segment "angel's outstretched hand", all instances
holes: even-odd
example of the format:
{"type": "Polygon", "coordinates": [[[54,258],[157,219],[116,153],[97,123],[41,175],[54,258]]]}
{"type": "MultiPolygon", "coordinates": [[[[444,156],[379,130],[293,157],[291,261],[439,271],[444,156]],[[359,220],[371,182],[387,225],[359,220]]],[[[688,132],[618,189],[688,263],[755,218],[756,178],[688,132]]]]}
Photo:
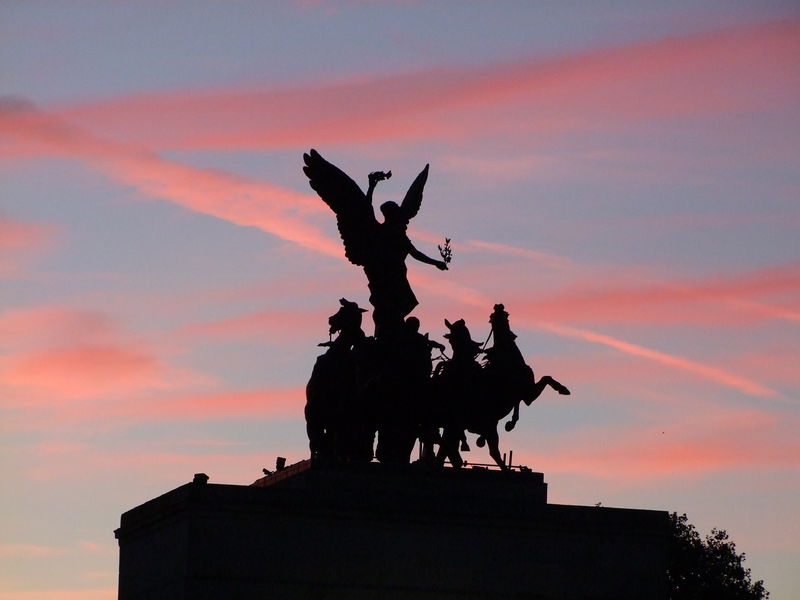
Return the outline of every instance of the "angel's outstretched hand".
{"type": "Polygon", "coordinates": [[[442,261],[437,261],[435,264],[438,269],[444,271],[444,270],[448,270],[448,267],[446,263],[442,261]]]}

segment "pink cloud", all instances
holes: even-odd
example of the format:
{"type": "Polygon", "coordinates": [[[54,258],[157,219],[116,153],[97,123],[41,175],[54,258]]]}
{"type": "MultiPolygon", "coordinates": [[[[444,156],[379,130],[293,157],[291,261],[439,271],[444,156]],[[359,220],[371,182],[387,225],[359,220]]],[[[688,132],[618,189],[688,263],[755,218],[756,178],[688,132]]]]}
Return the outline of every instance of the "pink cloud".
{"type": "Polygon", "coordinates": [[[210,476],[213,483],[233,483],[241,485],[248,485],[263,475],[261,469],[266,467],[271,469],[278,451],[288,459],[289,464],[308,457],[306,444],[288,445],[282,440],[280,449],[266,442],[246,451],[223,452],[216,448],[182,447],[181,441],[176,441],[166,448],[162,442],[157,449],[100,450],[88,446],[81,450],[59,455],[41,455],[35,451],[29,454],[29,461],[23,476],[27,479],[38,482],[77,481],[97,480],[106,485],[111,485],[122,478],[133,478],[152,483],[160,483],[174,487],[177,482],[190,482],[194,473],[205,472],[210,476]]]}
{"type": "Polygon", "coordinates": [[[187,337],[224,338],[244,337],[249,338],[268,336],[273,339],[288,339],[290,336],[324,334],[327,326],[327,318],[337,310],[337,305],[334,299],[327,309],[305,310],[270,309],[218,320],[200,323],[194,323],[181,328],[178,333],[187,337]]]}
{"type": "MultiPolygon", "coordinates": [[[[547,330],[555,334],[609,347],[627,354],[649,360],[668,367],[675,368],[751,396],[775,396],[778,392],[754,380],[718,367],[699,361],[657,350],[594,331],[542,320],[541,315],[546,313],[536,311],[533,315],[525,308],[510,304],[506,307],[513,315],[512,323],[519,327],[547,330]]],[[[490,311],[495,301],[483,293],[470,287],[422,272],[410,273],[410,278],[415,285],[440,295],[457,300],[461,303],[461,307],[451,307],[452,312],[460,310],[458,317],[466,317],[468,321],[475,318],[480,319],[490,311]],[[465,311],[470,306],[473,312],[465,311]]],[[[563,318],[563,314],[556,316],[563,318]]]]}
{"type": "Polygon", "coordinates": [[[309,194],[301,194],[263,182],[258,182],[217,170],[193,168],[176,162],[163,159],[154,153],[140,148],[99,138],[28,106],[0,111],[0,124],[8,136],[15,140],[20,151],[33,155],[50,154],[80,159],[94,166],[124,185],[133,186],[144,197],[164,199],[198,212],[221,218],[238,225],[256,227],[284,239],[321,253],[337,257],[341,256],[340,241],[331,239],[324,231],[306,221],[307,215],[326,211],[325,207],[309,194]]]}
{"type": "Polygon", "coordinates": [[[644,358],[685,371],[752,396],[774,396],[778,392],[751,379],[730,372],[724,369],[682,357],[621,340],[617,338],[592,331],[551,323],[538,322],[537,326],[555,333],[610,347],[628,354],[644,358]]]}
{"type": "Polygon", "coordinates": [[[800,322],[800,313],[759,299],[780,294],[796,294],[800,292],[800,265],[792,263],[746,272],[708,277],[700,281],[672,281],[644,284],[605,283],[597,280],[593,285],[574,284],[569,288],[548,296],[540,293],[540,299],[526,299],[513,303],[515,312],[533,318],[545,316],[549,320],[592,323],[613,322],[655,324],[678,323],[713,323],[726,322],[740,324],[745,319],[777,319],[800,322]]]}
{"type": "Polygon", "coordinates": [[[480,251],[485,251],[502,255],[523,258],[544,266],[555,269],[563,269],[568,268],[573,265],[573,261],[566,257],[544,252],[509,245],[501,243],[477,240],[471,240],[467,242],[467,248],[471,247],[480,251]]]}
{"type": "Polygon", "coordinates": [[[792,469],[797,467],[800,462],[800,446],[795,445],[766,447],[749,444],[742,444],[734,440],[712,444],[702,440],[687,442],[668,442],[650,441],[642,443],[616,443],[612,445],[596,447],[583,453],[562,449],[557,453],[540,453],[520,455],[520,460],[528,461],[532,464],[546,465],[548,472],[566,472],[577,473],[605,479],[638,480],[705,476],[719,471],[763,468],[792,469]]]}
{"type": "Polygon", "coordinates": [[[25,249],[33,247],[37,247],[49,241],[52,231],[52,227],[39,224],[16,221],[0,215],[0,251],[7,251],[17,249],[25,249]]]}
{"type": "MultiPolygon", "coordinates": [[[[304,387],[265,387],[241,390],[223,390],[176,392],[162,389],[169,386],[181,387],[172,381],[152,383],[147,378],[142,382],[120,384],[116,380],[106,386],[111,390],[101,395],[99,390],[103,390],[103,382],[87,384],[82,381],[62,392],[54,387],[47,393],[40,393],[32,399],[24,396],[7,398],[6,409],[14,412],[5,418],[5,427],[15,431],[30,430],[55,431],[81,424],[94,424],[107,429],[125,428],[135,424],[174,421],[184,422],[229,419],[271,418],[276,419],[302,419],[305,396],[304,387]]],[[[55,455],[80,451],[84,445],[62,442],[46,442],[39,446],[39,452],[55,455]]]]}
{"type": "Polygon", "coordinates": [[[50,224],[34,223],[14,220],[0,213],[0,277],[18,276],[21,266],[25,260],[51,247],[56,239],[57,228],[50,224]]]}
{"type": "Polygon", "coordinates": [[[682,408],[657,427],[637,424],[635,428],[601,429],[576,431],[551,439],[542,439],[536,450],[528,449],[514,453],[522,464],[539,465],[548,472],[574,473],[594,477],[628,482],[677,477],[703,477],[720,471],[748,469],[793,469],[800,465],[800,444],[779,430],[780,418],[762,411],[746,410],[721,410],[717,407],[700,405],[696,414],[682,408]]]}
{"type": "Polygon", "coordinates": [[[303,387],[273,387],[248,390],[236,390],[211,393],[175,395],[151,400],[143,399],[118,404],[94,414],[94,418],[123,419],[127,421],[200,420],[237,419],[252,417],[293,418],[302,419],[303,409],[305,402],[305,391],[303,387]]]}
{"type": "MultiPolygon", "coordinates": [[[[120,181],[134,186],[145,196],[166,198],[180,205],[243,225],[254,226],[326,255],[341,257],[340,244],[306,222],[307,215],[321,210],[319,204],[309,197],[268,185],[249,181],[222,172],[198,170],[163,159],[150,152],[103,140],[63,124],[49,116],[30,110],[11,110],[4,113],[12,132],[35,152],[48,151],[78,156],[100,167],[120,181]]],[[[575,81],[593,87],[615,60],[632,61],[631,74],[651,77],[653,66],[667,66],[673,73],[686,73],[684,60],[694,57],[710,68],[726,52],[744,42],[744,56],[761,57],[766,50],[783,52],[792,47],[798,24],[794,21],[656,44],[634,49],[635,57],[628,56],[626,49],[563,61],[546,67],[532,80],[546,83],[543,89],[532,86],[546,97],[548,88],[565,76],[559,69],[567,65],[569,88],[575,81]]],[[[551,331],[607,345],[640,356],[702,375],[712,380],[756,393],[772,393],[768,389],[715,368],[598,334],[559,326],[551,331]]],[[[530,83],[517,72],[517,66],[489,76],[492,86],[478,76],[475,82],[453,83],[453,78],[424,76],[431,86],[452,85],[458,89],[458,102],[479,103],[488,99],[505,98],[529,87],[530,83]]],[[[475,288],[451,281],[434,281],[427,273],[411,273],[417,284],[470,305],[490,306],[493,302],[475,288]]],[[[389,92],[399,81],[392,80],[386,89],[374,96],[376,109],[394,106],[394,94],[389,92]]],[[[129,98],[127,106],[113,105],[113,113],[152,108],[151,103],[137,104],[138,100],[129,98]]],[[[207,101],[216,109],[220,98],[211,94],[193,98],[201,107],[207,101]]],[[[293,94],[284,94],[277,99],[287,109],[298,106],[293,94]]],[[[430,104],[415,104],[416,109],[446,104],[448,94],[444,93],[430,104]]],[[[339,116],[347,132],[354,129],[345,114],[339,116]]],[[[189,117],[181,101],[174,108],[189,117]]],[[[610,297],[607,307],[619,306],[615,299],[610,297]]],[[[614,81],[626,74],[614,72],[614,81]]],[[[363,93],[364,82],[355,85],[363,93]]],[[[343,84],[342,89],[350,89],[354,84],[343,84]]],[[[238,99],[249,102],[246,94],[238,99]]],[[[785,65],[780,60],[769,64],[785,65]]],[[[349,108],[353,103],[342,103],[349,108]]]]}
{"type": "Polygon", "coordinates": [[[24,590],[0,592],[0,600],[117,600],[117,591],[116,587],[107,587],[105,588],[85,588],[24,590]]]}
{"type": "Polygon", "coordinates": [[[151,345],[138,340],[125,333],[109,315],[101,311],[53,305],[10,310],[0,314],[0,345],[6,352],[0,359],[0,385],[4,390],[4,402],[7,406],[42,405],[57,399],[59,403],[70,398],[63,406],[73,408],[75,399],[101,398],[107,401],[113,397],[130,394],[144,390],[170,390],[188,386],[207,385],[212,382],[210,377],[168,364],[151,345]]]}
{"type": "Polygon", "coordinates": [[[80,340],[110,340],[118,334],[117,329],[110,317],[101,311],[54,305],[11,309],[0,314],[0,347],[13,348],[48,345],[57,345],[73,343],[80,340]]]}
{"type": "Polygon", "coordinates": [[[54,556],[62,552],[59,548],[48,546],[28,544],[0,543],[0,557],[7,558],[38,558],[54,556]]]}
{"type": "Polygon", "coordinates": [[[14,357],[3,361],[3,367],[0,371],[0,384],[14,388],[21,388],[54,394],[60,397],[92,397],[112,393],[127,392],[149,387],[160,387],[165,385],[162,367],[155,358],[139,348],[114,345],[83,345],[44,350],[14,357]]]}
{"type": "Polygon", "coordinates": [[[800,372],[797,367],[800,363],[800,349],[776,344],[765,348],[755,349],[745,349],[741,354],[733,356],[728,361],[733,368],[741,372],[756,372],[778,385],[796,389],[800,384],[800,372]]]}
{"type": "Polygon", "coordinates": [[[791,102],[800,78],[795,58],[800,48],[800,20],[787,20],[546,59],[535,59],[475,68],[448,68],[397,75],[360,78],[283,90],[246,89],[156,93],[83,104],[62,110],[61,115],[92,130],[161,147],[203,148],[300,147],[312,144],[361,143],[376,140],[408,140],[461,137],[483,131],[537,129],[558,130],[600,126],[612,121],[761,109],[791,102]],[[371,99],[366,109],[361,99],[371,99]]]}

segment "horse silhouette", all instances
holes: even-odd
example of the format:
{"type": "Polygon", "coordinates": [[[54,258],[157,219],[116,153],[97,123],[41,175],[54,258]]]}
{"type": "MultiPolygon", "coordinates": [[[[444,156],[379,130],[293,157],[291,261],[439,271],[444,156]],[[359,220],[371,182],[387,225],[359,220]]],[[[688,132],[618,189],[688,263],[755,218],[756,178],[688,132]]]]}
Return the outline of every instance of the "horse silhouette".
{"type": "Polygon", "coordinates": [[[462,466],[463,461],[458,453],[458,440],[464,440],[464,430],[478,435],[477,447],[488,446],[489,455],[502,470],[508,469],[499,449],[498,423],[511,412],[512,416],[505,426],[506,431],[511,431],[518,421],[520,402],[531,405],[549,385],[561,395],[571,394],[566,387],[548,375],[536,380],[532,369],[525,361],[515,341],[516,335],[511,331],[507,313],[502,304],[496,304],[490,319],[494,341],[492,347],[483,351],[478,343],[472,340],[463,319],[452,324],[445,320],[450,333],[445,335],[451,343],[453,358],[441,365],[440,373],[436,378],[436,389],[443,404],[443,420],[444,430],[438,458],[443,462],[445,455],[456,468],[462,466]],[[485,365],[481,365],[475,358],[482,352],[486,355],[485,365]]]}
{"type": "Polygon", "coordinates": [[[335,339],[318,345],[328,349],[316,361],[306,388],[305,419],[312,459],[345,461],[360,460],[367,462],[372,459],[372,440],[367,438],[370,434],[359,386],[357,352],[369,342],[361,327],[362,315],[366,311],[358,307],[357,303],[341,298],[339,311],[329,318],[329,335],[338,334],[335,339]]]}

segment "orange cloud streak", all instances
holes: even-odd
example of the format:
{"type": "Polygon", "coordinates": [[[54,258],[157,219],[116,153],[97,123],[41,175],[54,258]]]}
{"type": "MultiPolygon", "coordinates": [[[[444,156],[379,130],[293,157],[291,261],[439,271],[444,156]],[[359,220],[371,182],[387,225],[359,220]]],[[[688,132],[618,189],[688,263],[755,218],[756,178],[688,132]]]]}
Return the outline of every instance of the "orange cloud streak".
{"type": "Polygon", "coordinates": [[[535,446],[547,449],[533,453],[528,450],[516,453],[521,464],[539,464],[549,472],[560,471],[607,479],[631,481],[676,477],[699,476],[730,469],[795,469],[800,463],[800,444],[789,433],[797,426],[767,411],[722,409],[716,404],[688,404],[680,398],[673,411],[662,416],[658,426],[645,426],[638,422],[635,427],[612,429],[595,427],[554,434],[544,433],[545,439],[535,446]]]}
{"type": "Polygon", "coordinates": [[[4,360],[0,365],[0,384],[14,388],[20,388],[53,394],[60,398],[91,397],[101,396],[113,392],[129,391],[150,387],[163,387],[165,383],[161,365],[148,353],[129,347],[106,345],[87,345],[45,350],[4,360]]]}
{"type": "Polygon", "coordinates": [[[29,544],[0,543],[0,557],[7,558],[38,558],[56,555],[62,552],[59,548],[54,547],[29,544]]]}
{"type": "Polygon", "coordinates": [[[588,330],[550,323],[538,322],[536,326],[554,333],[603,345],[626,353],[645,358],[698,375],[704,378],[737,390],[750,396],[774,396],[778,392],[752,380],[730,373],[722,369],[674,355],[652,349],[588,330]]]}
{"type": "Polygon", "coordinates": [[[61,346],[83,341],[106,341],[114,338],[118,333],[111,318],[100,311],[74,308],[64,306],[52,305],[8,310],[0,314],[0,347],[8,349],[48,346],[61,346]]]}
{"type": "Polygon", "coordinates": [[[311,335],[317,335],[325,331],[328,317],[336,311],[336,304],[332,303],[330,307],[323,310],[308,311],[277,309],[259,311],[225,319],[201,323],[195,323],[182,328],[177,333],[181,335],[209,337],[214,338],[251,337],[268,334],[272,337],[283,338],[307,333],[311,335]]]}
{"type": "Polygon", "coordinates": [[[0,592],[0,600],[116,600],[118,596],[116,587],[109,588],[92,588],[58,589],[22,590],[10,592],[0,592]]]}
{"type": "Polygon", "coordinates": [[[688,442],[659,442],[655,436],[651,441],[639,443],[583,448],[578,451],[562,448],[555,452],[551,452],[519,455],[520,462],[526,461],[530,464],[545,464],[548,472],[572,472],[607,479],[617,479],[637,481],[670,477],[681,477],[703,475],[723,470],[770,468],[796,468],[800,462],[800,445],[792,444],[786,446],[776,445],[768,446],[741,443],[736,440],[711,444],[707,441],[699,440],[688,442]]]}
{"type": "Polygon", "coordinates": [[[708,279],[699,282],[687,281],[660,282],[656,284],[616,285],[598,283],[596,287],[572,288],[538,300],[526,298],[514,304],[515,311],[534,318],[544,314],[549,319],[564,321],[644,323],[648,324],[697,321],[707,323],[727,319],[741,323],[743,318],[771,318],[800,322],[800,312],[768,304],[753,298],[779,294],[797,294],[800,290],[800,264],[792,263],[708,279]]]}
{"type": "MultiPolygon", "coordinates": [[[[15,412],[4,423],[10,430],[49,429],[51,425],[64,426],[85,423],[96,423],[112,429],[143,423],[170,421],[198,421],[228,419],[269,418],[302,419],[306,391],[301,387],[268,387],[251,389],[169,394],[160,393],[132,394],[137,391],[137,382],[122,385],[115,381],[115,394],[100,395],[103,383],[95,383],[86,391],[84,382],[78,390],[88,392],[75,398],[55,388],[33,400],[26,398],[16,400],[8,398],[4,407],[15,412]]],[[[58,453],[66,449],[58,446],[58,453]]],[[[138,389],[145,387],[147,379],[138,389]]]]}
{"type": "Polygon", "coordinates": [[[326,208],[310,196],[262,182],[258,182],[217,170],[194,168],[164,159],[147,150],[99,138],[67,124],[28,105],[0,106],[0,125],[6,136],[15,140],[19,149],[38,155],[43,153],[81,159],[93,165],[123,184],[134,186],[143,196],[167,200],[195,211],[214,216],[242,226],[252,226],[312,250],[335,257],[341,257],[340,243],[302,218],[310,213],[322,212],[326,208]]]}
{"type": "Polygon", "coordinates": [[[280,90],[215,90],[156,93],[84,104],[60,111],[66,119],[113,136],[142,141],[161,147],[204,148],[284,147],[394,139],[407,140],[456,137],[501,128],[566,128],[622,120],[770,107],[791,101],[800,79],[796,57],[800,49],[800,20],[793,19],[542,60],[536,59],[476,68],[445,68],[424,72],[352,80],[280,90]],[[475,118],[474,112],[500,106],[506,109],[475,118]],[[366,109],[362,99],[370,98],[366,109]]]}
{"type": "Polygon", "coordinates": [[[128,336],[118,328],[110,316],[100,311],[74,308],[54,305],[12,310],[0,313],[0,347],[5,351],[0,360],[0,387],[3,391],[3,404],[9,407],[25,405],[38,406],[55,401],[71,410],[75,399],[101,398],[107,401],[110,397],[129,394],[143,390],[165,390],[212,383],[210,377],[166,364],[150,346],[128,336]]]}
{"type": "MultiPolygon", "coordinates": [[[[729,372],[723,369],[635,344],[607,335],[588,330],[538,320],[518,311],[514,306],[506,307],[515,314],[514,323],[523,327],[545,329],[556,334],[610,347],[625,353],[654,361],[658,363],[685,371],[752,396],[777,396],[776,391],[755,381],[729,372]]],[[[470,306],[488,313],[495,302],[483,293],[463,285],[433,277],[426,273],[415,273],[409,275],[415,284],[434,292],[458,300],[461,304],[470,306]]]]}
{"type": "Polygon", "coordinates": [[[562,269],[567,268],[573,265],[573,261],[569,258],[544,252],[509,245],[500,243],[477,240],[470,240],[466,245],[476,249],[495,253],[524,258],[553,269],[562,269]]]}
{"type": "Polygon", "coordinates": [[[140,399],[130,402],[120,403],[112,407],[106,407],[105,414],[92,415],[92,419],[117,419],[122,418],[139,422],[146,421],[180,420],[203,420],[236,419],[260,416],[267,417],[302,418],[303,409],[305,402],[305,390],[301,387],[285,387],[283,388],[264,388],[213,393],[186,395],[148,400],[140,399]]]}
{"type": "MultiPolygon", "coordinates": [[[[633,100],[622,102],[617,96],[599,107],[622,109],[626,116],[631,114],[630,102],[656,112],[691,112],[705,103],[733,105],[741,99],[715,98],[713,93],[698,94],[695,88],[686,90],[683,104],[673,96],[666,97],[660,87],[648,103],[628,92],[632,89],[649,90],[653,78],[667,76],[670,90],[681,90],[670,77],[700,74],[719,69],[720,60],[735,57],[729,76],[752,75],[764,65],[785,69],[796,63],[784,58],[796,49],[800,22],[796,20],[603,52],[546,63],[526,63],[497,70],[457,72],[405,76],[376,82],[340,84],[341,102],[330,102],[336,114],[310,119],[302,101],[317,102],[311,93],[281,93],[272,98],[283,110],[265,111],[264,100],[272,95],[256,94],[190,96],[192,107],[187,108],[184,96],[127,99],[127,106],[108,104],[108,114],[132,115],[139,109],[149,120],[158,114],[185,124],[189,108],[225,115],[222,104],[245,120],[250,131],[255,114],[281,114],[281,127],[293,132],[296,125],[289,117],[291,107],[297,110],[308,130],[325,137],[326,130],[340,141],[388,115],[398,115],[397,90],[408,89],[412,82],[435,92],[423,102],[413,97],[405,108],[417,116],[419,111],[452,108],[454,104],[473,105],[517,97],[524,92],[544,99],[555,89],[556,106],[563,107],[565,89],[571,99],[582,98],[581,90],[594,92],[613,81],[614,89],[623,89],[633,100]],[[352,94],[362,97],[369,90],[373,114],[353,114],[352,94]]],[[[162,159],[153,153],[97,138],[19,105],[3,112],[5,128],[36,153],[49,151],[82,157],[152,197],[165,197],[178,204],[243,225],[252,225],[326,255],[341,257],[340,245],[297,216],[296,210],[319,210],[319,204],[304,196],[271,186],[249,182],[225,173],[199,170],[162,159]]],[[[773,390],[711,367],[592,332],[553,325],[551,331],[606,345],[685,370],[755,395],[771,395],[773,390]]],[[[467,304],[491,306],[484,294],[465,286],[449,282],[435,282],[432,287],[467,304]]],[[[415,275],[416,281],[430,287],[432,281],[425,275],[415,275]]],[[[95,119],[103,106],[94,106],[90,111],[95,119]]],[[[226,122],[225,131],[235,131],[234,123],[226,122]]],[[[389,120],[406,131],[403,121],[389,120]]],[[[386,137],[385,129],[374,134],[386,137]]],[[[590,103],[599,99],[589,94],[590,103]]],[[[154,121],[158,131],[165,129],[154,121]]],[[[769,95],[758,93],[759,100],[769,95]]]]}
{"type": "Polygon", "coordinates": [[[19,272],[21,262],[32,254],[48,248],[53,244],[57,230],[54,226],[47,224],[25,222],[12,219],[0,213],[0,277],[7,277],[16,276],[19,272]]]}
{"type": "Polygon", "coordinates": [[[25,249],[38,246],[48,241],[53,228],[36,223],[29,223],[10,219],[0,214],[0,251],[7,251],[17,249],[25,249]]]}

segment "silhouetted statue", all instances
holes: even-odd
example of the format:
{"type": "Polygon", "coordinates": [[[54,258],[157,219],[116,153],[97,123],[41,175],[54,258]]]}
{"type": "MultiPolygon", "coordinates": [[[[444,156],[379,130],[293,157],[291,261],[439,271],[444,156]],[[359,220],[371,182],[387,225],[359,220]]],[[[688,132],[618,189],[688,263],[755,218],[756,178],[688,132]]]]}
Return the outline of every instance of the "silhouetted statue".
{"type": "Polygon", "coordinates": [[[370,172],[366,195],[351,178],[312,149],[304,157],[304,170],[312,187],[335,213],[346,256],[352,263],[363,267],[367,277],[375,327],[375,337],[367,337],[361,328],[363,310],[356,303],[341,299],[339,311],[329,319],[331,341],[320,344],[328,350],[318,358],[307,386],[306,421],[312,458],[317,461],[348,462],[371,462],[377,433],[375,456],[382,464],[408,465],[417,438],[421,443],[421,463],[441,466],[447,458],[455,469],[465,464],[459,452],[468,450],[466,431],[476,434],[478,447],[488,446],[489,454],[501,469],[508,469],[500,452],[498,423],[510,414],[505,430],[511,432],[519,418],[520,402],[530,405],[548,386],[565,395],[570,390],[548,375],[537,381],[516,344],[504,306],[496,303],[490,319],[494,344],[487,350],[472,338],[463,318],[452,323],[445,319],[453,358],[444,357],[444,346],[420,333],[419,319],[407,316],[418,304],[407,278],[406,259],[407,255],[445,271],[452,255],[449,237],[439,249],[443,261],[430,258],[412,246],[406,232],[410,220],[419,212],[429,166],[416,177],[400,205],[389,201],[380,206],[385,221],[377,222],[372,203],[376,183],[392,176],[390,172],[370,172]],[[432,350],[439,349],[444,359],[432,374],[432,350]],[[477,358],[485,353],[483,364],[477,358]]]}
{"type": "Polygon", "coordinates": [[[449,339],[453,352],[453,358],[439,365],[437,374],[434,378],[434,389],[439,401],[439,423],[444,427],[437,460],[440,465],[447,457],[453,466],[460,467],[463,461],[458,451],[458,442],[463,441],[462,449],[466,449],[465,430],[478,435],[477,447],[487,446],[490,455],[501,470],[506,468],[499,446],[498,422],[512,412],[512,417],[504,428],[509,432],[519,419],[519,404],[524,401],[529,406],[548,385],[563,395],[570,394],[568,389],[550,376],[545,376],[536,382],[532,369],[526,363],[515,341],[516,335],[510,330],[508,315],[502,304],[496,304],[490,319],[495,344],[485,352],[479,343],[472,340],[463,320],[445,323],[450,331],[444,336],[449,339]],[[486,354],[485,364],[481,365],[476,359],[481,352],[486,354]]]}
{"type": "Polygon", "coordinates": [[[441,465],[446,457],[455,468],[459,468],[464,464],[459,452],[459,442],[466,442],[465,433],[477,403],[482,399],[483,374],[482,369],[476,358],[482,351],[481,344],[471,339],[471,335],[463,319],[451,323],[445,318],[445,324],[450,331],[443,336],[449,341],[453,354],[452,358],[437,365],[433,383],[433,390],[436,395],[439,422],[443,428],[439,450],[436,457],[437,463],[441,465]]]}
{"type": "Polygon", "coordinates": [[[492,327],[493,346],[486,350],[486,360],[485,371],[494,396],[502,399],[500,411],[504,410],[507,402],[513,402],[513,412],[511,420],[505,424],[505,431],[511,431],[519,418],[519,405],[522,400],[528,407],[549,386],[562,395],[570,395],[570,390],[547,374],[537,381],[531,367],[525,361],[515,341],[517,336],[510,330],[509,315],[503,304],[496,304],[489,320],[492,327]]]}
{"type": "Polygon", "coordinates": [[[375,457],[384,464],[408,464],[417,438],[428,442],[428,453],[433,454],[432,444],[436,441],[438,431],[433,422],[430,407],[430,381],[432,366],[431,352],[433,348],[445,349],[442,345],[429,339],[428,335],[419,333],[420,322],[416,317],[409,317],[398,335],[391,343],[377,342],[377,350],[382,362],[379,377],[380,384],[372,389],[370,395],[378,409],[378,440],[375,457]]]}
{"type": "Polygon", "coordinates": [[[438,350],[441,354],[445,350],[445,346],[429,338],[429,333],[423,334],[419,333],[420,321],[413,316],[406,319],[404,334],[401,339],[401,345],[411,394],[408,400],[415,412],[416,437],[421,441],[421,459],[424,463],[433,464],[435,457],[434,445],[440,441],[435,409],[435,399],[432,395],[431,377],[433,365],[432,350],[438,350]]]}
{"type": "Polygon", "coordinates": [[[357,303],[341,298],[339,311],[329,318],[329,335],[338,334],[332,341],[324,342],[318,345],[327,348],[326,352],[318,357],[306,388],[306,398],[305,415],[312,459],[323,460],[358,461],[369,462],[372,458],[373,431],[359,388],[357,351],[369,341],[361,328],[362,314],[367,311],[358,307],[357,303]]]}
{"type": "Polygon", "coordinates": [[[432,259],[415,248],[406,234],[408,223],[419,211],[428,172],[428,164],[414,180],[400,206],[393,202],[386,202],[380,206],[385,222],[380,223],[376,220],[371,199],[377,182],[390,177],[392,173],[370,172],[368,190],[366,195],[351,178],[312,149],[304,157],[305,165],[303,169],[309,180],[310,185],[336,214],[338,228],[345,247],[345,254],[351,263],[363,267],[367,278],[375,325],[375,337],[379,340],[385,337],[393,338],[401,334],[404,319],[418,303],[408,281],[405,259],[409,255],[421,262],[446,270],[448,265],[443,261],[432,259]]]}

